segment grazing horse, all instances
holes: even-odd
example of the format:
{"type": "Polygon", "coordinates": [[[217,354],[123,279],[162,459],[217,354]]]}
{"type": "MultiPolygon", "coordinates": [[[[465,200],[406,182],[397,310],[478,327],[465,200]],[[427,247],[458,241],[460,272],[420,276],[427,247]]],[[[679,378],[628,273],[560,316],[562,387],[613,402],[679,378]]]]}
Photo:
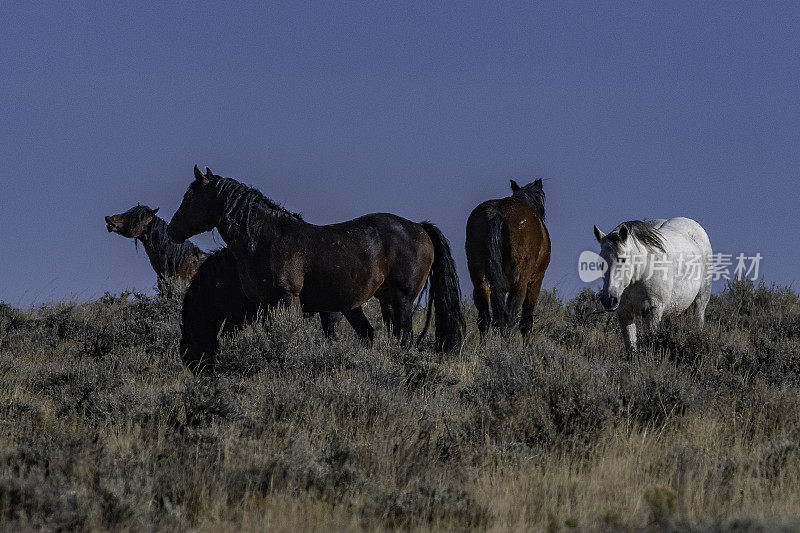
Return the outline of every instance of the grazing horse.
{"type": "Polygon", "coordinates": [[[699,327],[703,327],[705,310],[710,298],[711,290],[712,251],[709,239],[704,229],[696,221],[686,218],[678,218],[623,222],[607,235],[594,226],[594,234],[601,247],[600,255],[606,264],[600,300],[607,312],[615,311],[628,352],[637,350],[637,340],[635,318],[642,318],[645,331],[651,331],[657,327],[664,314],[679,314],[692,307],[699,327]]]}
{"type": "Polygon", "coordinates": [[[180,353],[185,365],[194,372],[202,372],[213,368],[219,347],[219,334],[233,331],[257,314],[258,305],[247,299],[241,287],[234,257],[229,249],[224,248],[213,253],[204,261],[191,281],[184,296],[182,311],[180,353]]]}
{"type": "Polygon", "coordinates": [[[244,292],[251,301],[266,306],[274,306],[279,303],[295,306],[300,305],[308,312],[341,312],[362,339],[372,342],[375,332],[360,307],[374,295],[380,302],[383,321],[403,343],[411,341],[413,304],[429,277],[431,297],[435,308],[436,344],[439,349],[448,350],[460,345],[463,329],[458,279],[448,242],[437,228],[428,222],[416,223],[391,214],[371,214],[343,223],[319,226],[301,220],[252,188],[232,179],[214,175],[207,167],[205,175],[195,166],[195,177],[167,229],[169,237],[177,242],[216,227],[235,257],[244,292]]]}
{"type": "Polygon", "coordinates": [[[525,338],[529,335],[533,324],[533,315],[540,291],[544,275],[550,261],[551,245],[549,234],[544,222],[545,215],[544,204],[545,198],[541,178],[523,187],[511,180],[512,196],[483,202],[474,209],[468,219],[466,229],[466,252],[469,272],[474,287],[473,296],[478,313],[478,328],[483,338],[490,325],[507,334],[514,326],[521,310],[520,331],[525,338]]]}
{"type": "MultiPolygon", "coordinates": [[[[183,362],[191,371],[198,373],[213,370],[219,348],[219,334],[235,331],[247,320],[256,316],[259,306],[248,299],[242,289],[234,255],[227,247],[212,253],[200,266],[191,281],[184,296],[182,311],[180,352],[183,362]]],[[[323,330],[328,337],[332,337],[335,326],[341,318],[340,313],[319,313],[323,330]]]]}
{"type": "Polygon", "coordinates": [[[178,277],[189,280],[195,273],[200,265],[208,255],[191,242],[176,244],[169,239],[166,232],[167,222],[157,216],[158,208],[152,209],[146,206],[137,205],[126,212],[105,217],[107,232],[114,232],[126,237],[142,242],[151,264],[159,279],[163,277],[178,277]]]}

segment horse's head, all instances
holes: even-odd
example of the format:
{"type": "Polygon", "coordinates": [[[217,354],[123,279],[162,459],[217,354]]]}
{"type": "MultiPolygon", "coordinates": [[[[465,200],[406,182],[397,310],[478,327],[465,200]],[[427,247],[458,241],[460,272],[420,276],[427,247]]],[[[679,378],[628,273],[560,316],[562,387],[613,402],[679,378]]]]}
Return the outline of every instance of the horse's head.
{"type": "Polygon", "coordinates": [[[519,186],[513,178],[510,182],[512,193],[512,197],[521,199],[533,207],[541,220],[545,220],[545,209],[544,205],[545,199],[545,194],[543,189],[542,180],[538,179],[524,186],[519,186]]]}
{"type": "Polygon", "coordinates": [[[204,175],[195,164],[194,171],[195,178],[184,195],[181,205],[173,216],[167,228],[167,235],[173,242],[181,243],[190,237],[213,229],[219,221],[220,215],[216,189],[215,184],[220,178],[214,175],[208,167],[204,175]]]}
{"type": "Polygon", "coordinates": [[[524,192],[533,193],[541,193],[543,190],[542,180],[538,179],[524,186],[519,186],[515,180],[511,179],[510,184],[512,192],[512,196],[524,196],[524,192]]]}
{"type": "Polygon", "coordinates": [[[600,257],[605,261],[606,268],[603,279],[603,286],[599,298],[606,311],[612,312],[617,310],[624,290],[629,286],[633,278],[634,273],[632,257],[638,252],[633,238],[629,238],[629,230],[625,224],[621,224],[608,235],[604,234],[598,227],[594,225],[594,234],[601,247],[600,257]]]}
{"type": "Polygon", "coordinates": [[[146,206],[137,205],[126,212],[105,217],[106,227],[108,232],[114,232],[129,238],[140,238],[150,225],[158,212],[158,208],[152,209],[146,206]]]}

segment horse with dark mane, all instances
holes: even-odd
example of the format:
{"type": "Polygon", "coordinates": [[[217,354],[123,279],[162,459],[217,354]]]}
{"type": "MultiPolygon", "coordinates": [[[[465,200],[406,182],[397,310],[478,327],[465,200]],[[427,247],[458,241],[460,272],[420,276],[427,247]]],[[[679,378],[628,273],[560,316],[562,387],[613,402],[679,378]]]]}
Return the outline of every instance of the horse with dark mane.
{"type": "Polygon", "coordinates": [[[185,279],[190,279],[208,255],[190,241],[178,244],[170,240],[167,236],[167,222],[156,215],[158,208],[152,209],[147,206],[138,205],[125,212],[105,217],[107,232],[113,232],[142,243],[152,266],[159,278],[165,277],[179,277],[185,279]]]}
{"type": "Polygon", "coordinates": [[[543,278],[550,261],[551,245],[548,231],[544,223],[545,214],[544,205],[545,196],[540,178],[523,187],[511,180],[512,196],[483,202],[474,209],[468,219],[466,229],[466,252],[469,270],[474,289],[473,296],[478,313],[478,326],[482,337],[491,325],[507,334],[514,326],[521,311],[520,330],[526,338],[532,329],[534,308],[537,302],[543,278]]]}
{"type": "Polygon", "coordinates": [[[343,223],[319,226],[303,221],[256,190],[235,180],[214,175],[207,167],[205,175],[195,166],[195,177],[167,229],[169,237],[177,242],[216,227],[234,256],[244,292],[250,301],[270,307],[280,303],[292,306],[301,306],[307,312],[342,312],[359,336],[370,342],[374,339],[374,331],[360,306],[374,295],[379,299],[383,321],[403,343],[411,341],[413,303],[430,278],[430,292],[435,310],[435,332],[437,349],[448,350],[459,347],[464,325],[457,274],[447,240],[435,226],[429,222],[415,223],[395,215],[382,213],[368,215],[343,223]]]}

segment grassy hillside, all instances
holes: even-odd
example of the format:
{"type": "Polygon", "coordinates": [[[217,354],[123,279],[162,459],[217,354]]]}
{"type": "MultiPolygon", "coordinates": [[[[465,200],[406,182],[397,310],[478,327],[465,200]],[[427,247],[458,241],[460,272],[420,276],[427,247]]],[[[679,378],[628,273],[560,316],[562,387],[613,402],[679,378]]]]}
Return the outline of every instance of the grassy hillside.
{"type": "MultiPolygon", "coordinates": [[[[0,306],[0,524],[1,528],[174,529],[386,529],[623,529],[655,527],[686,529],[797,528],[800,524],[800,316],[799,296],[789,290],[744,282],[711,299],[707,327],[700,332],[685,319],[667,321],[636,358],[625,358],[612,316],[598,312],[590,291],[565,304],[550,292],[541,297],[532,343],[524,347],[519,336],[478,341],[472,308],[467,309],[470,330],[462,353],[444,359],[426,350],[401,349],[380,330],[374,348],[361,347],[344,322],[334,343],[325,342],[317,323],[282,311],[225,340],[220,375],[199,380],[182,369],[177,352],[181,287],[171,285],[155,299],[128,293],[81,305],[62,304],[29,311],[0,306]]],[[[379,325],[377,308],[369,308],[372,324],[379,325]]]]}

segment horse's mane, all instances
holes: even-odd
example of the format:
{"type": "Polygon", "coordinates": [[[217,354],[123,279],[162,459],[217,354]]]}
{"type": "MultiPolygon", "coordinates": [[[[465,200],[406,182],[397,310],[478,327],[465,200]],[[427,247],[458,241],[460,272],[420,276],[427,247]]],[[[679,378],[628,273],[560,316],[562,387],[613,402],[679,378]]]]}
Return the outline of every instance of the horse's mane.
{"type": "Polygon", "coordinates": [[[536,182],[533,182],[520,188],[513,192],[512,196],[520,198],[533,207],[542,222],[545,220],[545,208],[544,204],[545,200],[545,193],[541,185],[538,187],[534,186],[536,182]]]}
{"type": "Polygon", "coordinates": [[[214,184],[217,196],[224,202],[222,220],[226,222],[231,231],[249,239],[256,234],[259,224],[265,215],[275,217],[302,220],[302,216],[298,213],[292,212],[265,196],[258,190],[234,179],[214,176],[215,180],[214,184]]]}
{"type": "MultiPolygon", "coordinates": [[[[182,264],[193,256],[199,256],[205,254],[200,248],[190,241],[179,244],[175,243],[169,239],[166,232],[167,222],[158,216],[154,216],[150,224],[135,241],[142,241],[152,264],[156,269],[158,274],[167,274],[174,275],[182,264]]],[[[139,226],[152,211],[149,207],[139,205],[129,210],[126,214],[130,222],[139,226]]]]}
{"type": "Polygon", "coordinates": [[[610,233],[606,237],[607,242],[619,253],[621,242],[619,231],[621,227],[625,226],[630,236],[634,237],[647,248],[653,250],[657,250],[666,253],[665,244],[663,236],[650,222],[639,220],[634,220],[621,223],[610,233]]]}

